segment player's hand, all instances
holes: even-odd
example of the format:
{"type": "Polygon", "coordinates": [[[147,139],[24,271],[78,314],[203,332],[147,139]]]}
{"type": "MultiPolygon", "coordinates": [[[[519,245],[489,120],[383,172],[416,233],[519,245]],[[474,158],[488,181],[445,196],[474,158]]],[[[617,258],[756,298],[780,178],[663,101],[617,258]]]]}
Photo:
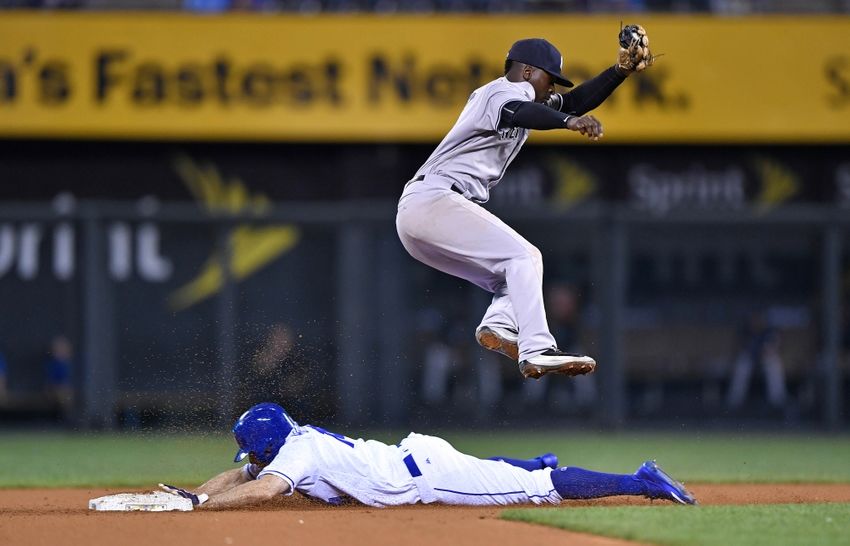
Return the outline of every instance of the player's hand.
{"type": "Polygon", "coordinates": [[[592,115],[570,117],[567,122],[567,129],[576,131],[592,140],[597,140],[603,136],[603,130],[601,122],[592,115]]]}
{"type": "Polygon", "coordinates": [[[158,486],[165,492],[191,500],[193,505],[197,506],[201,505],[209,499],[208,494],[203,494],[197,495],[191,492],[181,488],[166,484],[159,483],[158,486]]]}

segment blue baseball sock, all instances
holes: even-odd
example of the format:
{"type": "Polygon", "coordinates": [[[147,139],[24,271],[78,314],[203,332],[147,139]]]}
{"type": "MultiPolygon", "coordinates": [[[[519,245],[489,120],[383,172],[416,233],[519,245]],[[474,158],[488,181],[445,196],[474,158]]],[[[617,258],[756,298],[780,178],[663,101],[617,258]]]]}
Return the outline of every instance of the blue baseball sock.
{"type": "Polygon", "coordinates": [[[646,486],[643,481],[632,475],[611,474],[591,471],[576,467],[563,467],[551,472],[551,478],[554,486],[559,495],[565,499],[588,499],[618,495],[628,495],[638,496],[646,494],[646,486]]]}
{"type": "Polygon", "coordinates": [[[521,460],[498,456],[488,458],[491,460],[502,461],[514,466],[522,468],[529,471],[538,470],[544,468],[542,460],[540,458],[526,459],[521,460]]]}

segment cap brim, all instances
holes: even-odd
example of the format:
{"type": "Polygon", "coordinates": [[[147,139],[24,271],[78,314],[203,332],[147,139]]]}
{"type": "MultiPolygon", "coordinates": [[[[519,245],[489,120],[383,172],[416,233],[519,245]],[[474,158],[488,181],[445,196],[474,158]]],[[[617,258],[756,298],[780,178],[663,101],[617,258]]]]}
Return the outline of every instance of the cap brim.
{"type": "Polygon", "coordinates": [[[555,83],[568,88],[574,87],[574,84],[570,80],[566,79],[563,75],[557,73],[553,73],[549,73],[554,79],[555,83]]]}
{"type": "Polygon", "coordinates": [[[249,452],[245,450],[240,449],[234,458],[234,462],[240,462],[246,458],[248,456],[249,452]]]}

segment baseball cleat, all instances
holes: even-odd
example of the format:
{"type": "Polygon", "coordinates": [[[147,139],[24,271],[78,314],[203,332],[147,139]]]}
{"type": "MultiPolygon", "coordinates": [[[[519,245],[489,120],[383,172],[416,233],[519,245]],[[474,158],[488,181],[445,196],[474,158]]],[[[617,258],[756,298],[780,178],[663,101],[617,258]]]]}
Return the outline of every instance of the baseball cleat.
{"type": "Polygon", "coordinates": [[[666,499],[681,504],[692,505],[696,505],[697,501],[693,495],[687,490],[683,484],[675,480],[661,469],[654,460],[644,462],[641,466],[635,473],[635,477],[647,484],[648,490],[645,496],[651,499],[666,499]]]}
{"type": "Polygon", "coordinates": [[[501,353],[517,362],[519,355],[518,344],[518,332],[512,329],[494,326],[480,326],[476,331],[476,341],[483,347],[489,350],[501,353]]]}
{"type": "Polygon", "coordinates": [[[563,352],[555,347],[519,363],[519,370],[525,378],[538,378],[547,374],[560,374],[574,376],[592,373],[595,369],[596,363],[594,359],[587,356],[563,352]]]}
{"type": "Polygon", "coordinates": [[[558,458],[555,454],[551,453],[546,453],[535,458],[541,461],[542,468],[546,468],[557,469],[559,464],[558,458]]]}

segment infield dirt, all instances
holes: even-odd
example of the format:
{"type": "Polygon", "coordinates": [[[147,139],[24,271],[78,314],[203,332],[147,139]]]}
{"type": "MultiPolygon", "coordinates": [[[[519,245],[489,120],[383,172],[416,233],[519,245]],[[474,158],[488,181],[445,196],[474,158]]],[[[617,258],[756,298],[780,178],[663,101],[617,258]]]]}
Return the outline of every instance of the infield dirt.
{"type": "MultiPolygon", "coordinates": [[[[99,513],[88,511],[89,498],[126,491],[114,489],[9,489],[0,491],[0,544],[8,546],[38,545],[89,546],[104,544],[125,546],[248,545],[334,545],[403,546],[462,545],[515,546],[566,544],[573,546],[631,545],[635,543],[499,519],[501,508],[418,506],[378,509],[361,506],[330,507],[296,496],[249,509],[230,511],[198,511],[190,513],[99,513]]],[[[850,502],[850,484],[816,484],[700,485],[689,486],[702,504],[744,504],[850,502]]],[[[585,502],[569,501],[560,506],[611,505],[642,505],[651,501],[635,498],[615,497],[585,502]]]]}

